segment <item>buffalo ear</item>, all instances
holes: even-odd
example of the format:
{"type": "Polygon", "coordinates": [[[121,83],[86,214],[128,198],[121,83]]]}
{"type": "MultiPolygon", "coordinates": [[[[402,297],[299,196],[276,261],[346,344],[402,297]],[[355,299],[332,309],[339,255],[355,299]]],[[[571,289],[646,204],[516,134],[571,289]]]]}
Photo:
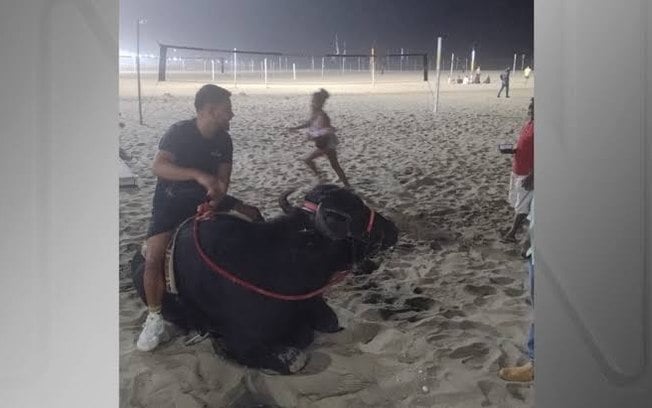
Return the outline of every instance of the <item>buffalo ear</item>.
{"type": "Polygon", "coordinates": [[[333,240],[341,240],[347,237],[350,233],[351,218],[348,214],[331,209],[319,204],[315,216],[315,227],[319,232],[333,240]]]}

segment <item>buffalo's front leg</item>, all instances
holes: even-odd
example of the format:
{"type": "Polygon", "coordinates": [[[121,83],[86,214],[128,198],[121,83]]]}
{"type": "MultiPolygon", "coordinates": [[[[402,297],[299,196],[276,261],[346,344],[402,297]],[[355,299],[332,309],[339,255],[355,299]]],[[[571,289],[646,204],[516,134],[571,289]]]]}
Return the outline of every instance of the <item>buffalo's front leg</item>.
{"type": "Polygon", "coordinates": [[[287,375],[295,373],[304,368],[308,361],[307,355],[298,348],[290,346],[268,346],[245,341],[242,339],[229,339],[225,338],[224,342],[226,355],[239,363],[248,367],[271,370],[281,374],[287,375]]]}
{"type": "Polygon", "coordinates": [[[314,338],[314,330],[306,321],[301,324],[296,324],[292,329],[291,333],[283,340],[282,344],[292,347],[303,349],[307,347],[313,342],[314,338]]]}
{"type": "Polygon", "coordinates": [[[306,301],[304,305],[308,322],[313,329],[325,333],[333,333],[341,330],[341,329],[337,315],[321,296],[306,301]]]}

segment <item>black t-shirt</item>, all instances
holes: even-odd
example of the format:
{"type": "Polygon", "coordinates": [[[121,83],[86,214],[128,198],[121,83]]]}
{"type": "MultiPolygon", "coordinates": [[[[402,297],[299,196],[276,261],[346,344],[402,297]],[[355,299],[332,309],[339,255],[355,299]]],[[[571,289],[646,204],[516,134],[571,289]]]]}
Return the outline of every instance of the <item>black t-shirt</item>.
{"type": "MultiPolygon", "coordinates": [[[[230,135],[225,131],[221,131],[212,138],[208,139],[202,136],[196,124],[196,119],[191,119],[178,122],[171,126],[161,139],[159,145],[159,150],[163,150],[172,154],[174,163],[179,166],[189,168],[194,168],[206,173],[216,175],[219,164],[232,162],[233,147],[230,135]]],[[[206,192],[205,188],[193,180],[189,181],[171,181],[158,178],[155,193],[154,201],[174,199],[176,201],[189,202],[189,204],[196,205],[204,200],[206,192]]]]}

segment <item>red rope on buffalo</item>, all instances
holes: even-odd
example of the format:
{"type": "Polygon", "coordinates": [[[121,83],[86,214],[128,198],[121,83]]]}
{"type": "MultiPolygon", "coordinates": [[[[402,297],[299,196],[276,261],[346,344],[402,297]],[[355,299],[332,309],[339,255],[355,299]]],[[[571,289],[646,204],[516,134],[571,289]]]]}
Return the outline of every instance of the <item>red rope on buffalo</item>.
{"type": "Polygon", "coordinates": [[[193,235],[196,248],[201,258],[210,269],[226,279],[249,290],[264,296],[279,300],[290,301],[299,301],[306,300],[321,295],[328,289],[343,280],[350,272],[350,270],[336,272],[331,279],[327,282],[325,286],[307,293],[298,295],[292,295],[282,294],[261,288],[234,275],[213,262],[202,249],[199,240],[199,224],[201,220],[212,218],[214,214],[210,206],[203,204],[198,207],[198,213],[195,217],[193,228],[193,235]]]}

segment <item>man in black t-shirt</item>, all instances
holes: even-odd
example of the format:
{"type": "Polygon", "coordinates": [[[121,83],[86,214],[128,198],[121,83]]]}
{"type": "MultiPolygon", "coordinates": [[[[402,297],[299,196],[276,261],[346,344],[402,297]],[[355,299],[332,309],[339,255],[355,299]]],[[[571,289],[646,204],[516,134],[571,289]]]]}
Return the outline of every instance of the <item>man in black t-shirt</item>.
{"type": "MultiPolygon", "coordinates": [[[[211,183],[216,182],[217,184],[211,186],[221,193],[225,193],[228,186],[228,178],[232,161],[232,142],[228,133],[224,130],[217,130],[211,138],[206,138],[200,133],[196,118],[178,122],[171,126],[162,138],[159,144],[159,155],[173,155],[170,158],[174,165],[184,168],[186,172],[194,172],[193,179],[179,180],[159,177],[154,193],[152,219],[148,233],[148,237],[174,229],[178,224],[195,213],[198,205],[210,197],[211,183]],[[204,175],[218,175],[217,180],[199,180],[204,175]]],[[[225,201],[233,205],[231,197],[224,196],[220,202],[223,206],[225,201]]]]}
{"type": "Polygon", "coordinates": [[[162,138],[152,168],[158,178],[153,200],[152,216],[147,236],[144,277],[144,286],[149,312],[146,322],[137,342],[137,348],[142,351],[150,351],[159,345],[164,329],[164,324],[160,313],[162,300],[165,290],[164,268],[165,252],[175,228],[182,222],[196,213],[198,206],[207,200],[213,208],[226,211],[232,209],[240,212],[252,219],[262,219],[258,210],[226,195],[230,182],[233,148],[231,138],[228,132],[230,121],[234,116],[230,100],[231,92],[215,85],[209,84],[202,87],[195,96],[196,118],[174,123],[162,138]]]}

